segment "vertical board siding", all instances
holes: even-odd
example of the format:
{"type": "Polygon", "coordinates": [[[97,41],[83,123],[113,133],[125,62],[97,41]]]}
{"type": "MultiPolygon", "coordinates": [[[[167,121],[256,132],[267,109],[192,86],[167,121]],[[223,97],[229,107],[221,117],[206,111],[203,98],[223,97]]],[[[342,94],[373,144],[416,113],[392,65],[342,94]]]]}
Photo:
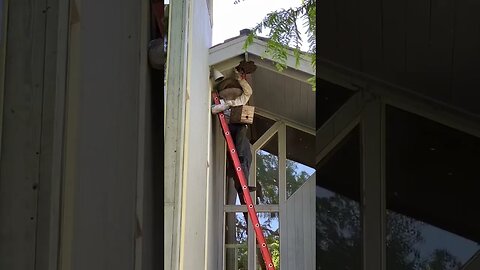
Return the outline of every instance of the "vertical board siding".
{"type": "Polygon", "coordinates": [[[480,115],[480,106],[477,105],[480,103],[480,80],[478,80],[478,68],[480,64],[480,19],[478,15],[480,12],[480,2],[476,1],[455,1],[455,21],[453,30],[455,37],[452,60],[453,69],[452,98],[454,104],[467,110],[480,115]]]}
{"type": "Polygon", "coordinates": [[[480,19],[477,15],[480,11],[480,1],[428,0],[363,0],[352,3],[348,0],[326,0],[319,3],[318,52],[319,57],[364,75],[372,77],[451,105],[475,114],[480,114],[480,107],[476,104],[480,103],[480,83],[477,79],[477,68],[480,63],[480,32],[480,19]],[[351,12],[355,5],[358,12],[351,12]]]}
{"type": "Polygon", "coordinates": [[[280,226],[285,226],[286,230],[284,231],[285,235],[286,243],[280,243],[280,245],[287,245],[287,254],[282,254],[282,259],[285,260],[286,269],[292,269],[313,270],[315,265],[315,222],[316,218],[315,211],[315,174],[313,174],[306,183],[299,188],[287,201],[286,206],[286,224],[280,224],[280,226]]]}
{"type": "MultiPolygon", "coordinates": [[[[138,129],[139,58],[140,52],[139,44],[141,7],[136,3],[124,0],[108,1],[82,0],[79,7],[80,13],[80,43],[78,49],[80,55],[78,84],[79,83],[77,106],[71,117],[77,120],[75,139],[72,143],[76,149],[73,167],[74,173],[73,240],[71,254],[72,260],[71,269],[110,269],[134,269],[134,247],[136,223],[135,212],[136,198],[138,129]]],[[[73,150],[67,146],[67,151],[73,150]]]]}
{"type": "Polygon", "coordinates": [[[403,80],[406,72],[406,24],[408,20],[405,11],[408,1],[384,0],[383,3],[383,49],[384,51],[383,58],[385,77],[390,80],[403,80]]]}
{"type": "Polygon", "coordinates": [[[8,14],[5,71],[2,138],[1,144],[0,179],[0,269],[9,269],[30,270],[35,268],[35,254],[37,215],[37,205],[39,185],[41,141],[43,85],[44,83],[45,31],[46,14],[43,12],[46,6],[46,1],[23,0],[17,0],[8,2],[8,14]]]}
{"type": "Polygon", "coordinates": [[[318,22],[317,27],[317,31],[320,35],[317,35],[318,42],[317,43],[317,51],[318,55],[325,59],[333,61],[337,59],[337,55],[339,52],[337,49],[336,33],[337,31],[337,14],[335,11],[335,3],[338,1],[319,1],[317,4],[317,18],[318,22]]]}
{"type": "Polygon", "coordinates": [[[370,74],[377,75],[381,74],[383,71],[383,62],[382,58],[383,54],[382,25],[382,0],[365,0],[360,2],[359,12],[356,14],[359,16],[360,34],[360,41],[356,44],[352,44],[352,46],[361,46],[361,64],[360,71],[370,74]]]}
{"type": "Polygon", "coordinates": [[[180,252],[180,269],[204,269],[208,263],[206,256],[218,256],[205,250],[207,238],[207,224],[214,224],[208,220],[207,214],[214,213],[207,210],[207,194],[213,190],[207,190],[208,185],[210,170],[208,162],[212,149],[209,143],[209,138],[212,116],[209,110],[212,101],[209,84],[208,50],[211,45],[211,26],[206,1],[190,0],[188,13],[189,20],[188,27],[187,93],[186,108],[185,151],[185,169],[186,175],[183,180],[182,195],[182,220],[180,252]]]}
{"type": "Polygon", "coordinates": [[[252,86],[253,90],[253,94],[250,103],[252,105],[277,115],[284,117],[306,126],[315,127],[315,93],[309,84],[283,75],[280,73],[262,68],[258,68],[255,72],[252,86]]]}

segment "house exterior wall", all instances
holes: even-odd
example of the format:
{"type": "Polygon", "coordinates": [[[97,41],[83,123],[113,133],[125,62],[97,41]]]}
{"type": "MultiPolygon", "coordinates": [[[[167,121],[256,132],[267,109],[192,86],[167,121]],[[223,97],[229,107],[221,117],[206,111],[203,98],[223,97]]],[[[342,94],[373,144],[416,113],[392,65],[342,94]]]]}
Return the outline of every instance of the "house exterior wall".
{"type": "Polygon", "coordinates": [[[173,2],[171,8],[167,73],[167,87],[165,139],[165,197],[164,202],[165,216],[165,251],[165,269],[203,269],[207,267],[207,256],[215,256],[208,253],[207,242],[208,221],[214,213],[207,210],[207,204],[208,196],[213,190],[210,184],[211,140],[211,117],[209,109],[211,102],[209,80],[208,50],[211,45],[211,20],[205,0],[186,0],[173,2]]]}
{"type": "Polygon", "coordinates": [[[1,131],[0,194],[0,269],[54,269],[57,263],[59,228],[59,211],[62,153],[63,115],[66,71],[65,73],[67,39],[66,28],[68,17],[68,4],[63,1],[49,1],[39,1],[2,1],[2,42],[0,56],[1,69],[0,84],[1,131]]]}
{"type": "Polygon", "coordinates": [[[138,162],[143,150],[141,140],[145,133],[145,128],[139,120],[142,110],[146,110],[143,103],[146,87],[144,83],[146,62],[142,59],[145,55],[147,41],[141,30],[142,20],[142,9],[148,2],[134,3],[130,1],[103,1],[80,0],[71,2],[72,17],[71,18],[69,64],[65,141],[65,171],[62,212],[62,248],[60,260],[62,269],[134,269],[139,259],[135,255],[141,222],[138,217],[137,184],[141,180],[138,172],[144,169],[138,162]]]}
{"type": "Polygon", "coordinates": [[[6,47],[8,51],[5,63],[5,78],[9,78],[2,83],[3,96],[2,117],[2,140],[0,168],[0,229],[0,269],[33,269],[35,259],[36,227],[38,223],[37,214],[38,190],[33,190],[33,185],[40,182],[39,175],[41,122],[43,79],[43,67],[46,15],[40,15],[44,5],[38,1],[32,5],[31,1],[12,1],[8,7],[9,18],[8,25],[11,30],[7,32],[6,47]],[[24,42],[30,38],[30,42],[24,42]]]}
{"type": "MultiPolygon", "coordinates": [[[[0,221],[0,269],[158,269],[158,262],[152,258],[162,250],[155,243],[158,219],[151,216],[161,213],[157,204],[159,194],[148,193],[150,187],[160,190],[156,184],[162,177],[153,169],[162,165],[155,163],[162,152],[150,150],[155,143],[152,120],[153,106],[162,106],[151,103],[153,94],[149,91],[147,57],[149,2],[72,0],[68,1],[23,0],[9,2],[9,30],[7,41],[6,81],[2,81],[2,124],[0,221]]],[[[197,269],[206,267],[206,256],[217,256],[212,252],[207,254],[207,216],[212,216],[213,211],[207,213],[207,192],[211,192],[209,165],[211,161],[211,129],[208,49],[211,44],[211,23],[206,0],[173,2],[183,7],[187,17],[176,17],[182,20],[179,42],[172,45],[183,57],[184,63],[176,62],[179,72],[170,71],[170,75],[179,78],[179,89],[170,89],[172,94],[185,93],[180,102],[181,118],[171,118],[181,124],[182,136],[168,142],[164,145],[181,145],[181,162],[175,164],[181,173],[170,179],[176,188],[171,194],[178,192],[173,201],[165,201],[165,211],[177,220],[170,245],[178,256],[171,256],[169,269],[197,269]]],[[[171,60],[179,56],[172,52],[171,60]]]]}
{"type": "Polygon", "coordinates": [[[126,1],[103,3],[85,0],[57,1],[26,0],[22,1],[9,1],[8,19],[6,81],[1,84],[5,99],[2,103],[3,119],[0,170],[1,201],[0,218],[0,269],[136,269],[141,269],[137,258],[141,221],[138,217],[140,192],[137,187],[142,177],[142,164],[139,158],[143,154],[145,127],[139,119],[145,103],[146,82],[146,28],[143,23],[149,16],[141,16],[150,2],[133,3],[126,1]]]}
{"type": "Polygon", "coordinates": [[[315,203],[316,177],[314,173],[286,202],[286,213],[285,224],[280,226],[285,228],[286,241],[279,245],[286,245],[286,254],[281,254],[281,260],[285,260],[285,264],[286,269],[298,269],[311,270],[315,269],[315,252],[316,220],[315,203]]]}
{"type": "MultiPolygon", "coordinates": [[[[478,104],[480,100],[478,75],[476,71],[480,58],[479,50],[480,38],[477,32],[479,20],[477,15],[480,10],[480,4],[475,1],[464,1],[458,4],[454,1],[422,2],[407,3],[399,1],[384,4],[380,1],[366,1],[358,2],[351,0],[340,3],[334,0],[319,1],[318,12],[318,65],[321,66],[331,62],[342,68],[349,78],[345,82],[355,85],[359,84],[354,78],[369,76],[368,81],[380,80],[428,98],[476,115],[480,114],[478,104]]],[[[316,74],[322,74],[321,70],[316,74]]]]}
{"type": "Polygon", "coordinates": [[[210,173],[209,158],[211,154],[211,144],[209,144],[211,131],[211,119],[210,108],[211,100],[209,82],[208,50],[211,45],[211,26],[206,1],[202,0],[195,0],[190,3],[189,13],[188,62],[187,92],[186,109],[185,168],[186,172],[183,184],[182,195],[182,223],[180,252],[180,269],[202,269],[207,267],[206,262],[207,250],[206,246],[207,228],[207,189],[213,189],[208,180],[210,173]]]}

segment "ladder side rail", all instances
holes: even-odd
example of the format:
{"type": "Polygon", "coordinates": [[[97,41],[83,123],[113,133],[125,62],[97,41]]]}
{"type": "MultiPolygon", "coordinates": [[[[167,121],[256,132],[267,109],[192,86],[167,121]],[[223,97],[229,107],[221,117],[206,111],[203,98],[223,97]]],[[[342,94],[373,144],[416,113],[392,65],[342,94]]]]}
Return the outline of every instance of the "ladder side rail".
{"type": "MultiPolygon", "coordinates": [[[[275,270],[268,247],[265,240],[257,215],[251,196],[249,192],[246,179],[242,169],[240,163],[228,126],[226,122],[224,114],[221,111],[218,116],[227,145],[228,151],[233,162],[237,178],[241,185],[248,212],[252,222],[258,243],[260,246],[260,250],[266,266],[270,269],[275,270]]],[[[220,103],[217,93],[213,91],[212,95],[215,105],[220,103]]]]}

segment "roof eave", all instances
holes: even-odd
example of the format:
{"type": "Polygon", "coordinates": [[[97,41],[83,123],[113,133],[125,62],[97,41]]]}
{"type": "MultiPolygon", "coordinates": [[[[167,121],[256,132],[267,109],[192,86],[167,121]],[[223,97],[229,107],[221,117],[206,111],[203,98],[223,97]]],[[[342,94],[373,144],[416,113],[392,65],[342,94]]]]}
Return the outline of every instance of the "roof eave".
{"type": "MultiPolygon", "coordinates": [[[[267,45],[267,42],[254,38],[252,43],[245,52],[243,47],[247,38],[245,35],[231,40],[222,44],[210,48],[209,53],[210,54],[209,61],[209,65],[212,66],[228,60],[228,59],[233,58],[246,53],[254,55],[266,62],[274,61],[270,56],[265,53],[267,45]]],[[[307,56],[301,54],[298,67],[296,64],[296,60],[292,50],[287,50],[287,59],[286,64],[288,68],[302,72],[313,76],[315,73],[310,60],[307,56]]],[[[264,63],[264,65],[269,65],[269,63],[264,63]]]]}

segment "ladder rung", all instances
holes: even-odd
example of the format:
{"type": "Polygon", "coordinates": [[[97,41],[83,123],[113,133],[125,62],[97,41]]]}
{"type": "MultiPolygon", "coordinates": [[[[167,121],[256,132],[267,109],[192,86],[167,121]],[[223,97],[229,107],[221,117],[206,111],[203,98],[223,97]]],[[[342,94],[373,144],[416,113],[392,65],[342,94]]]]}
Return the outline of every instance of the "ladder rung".
{"type": "MultiPolygon", "coordinates": [[[[253,224],[256,237],[265,264],[269,270],[275,270],[268,247],[265,240],[257,215],[252,199],[248,190],[247,182],[243,171],[241,167],[237,152],[227,124],[223,113],[218,113],[218,117],[222,128],[223,133],[227,143],[228,153],[229,153],[234,165],[237,178],[236,180],[240,182],[242,188],[245,201],[247,207],[248,213],[253,224]]],[[[215,104],[220,104],[220,101],[216,92],[212,92],[212,97],[215,104]]]]}

